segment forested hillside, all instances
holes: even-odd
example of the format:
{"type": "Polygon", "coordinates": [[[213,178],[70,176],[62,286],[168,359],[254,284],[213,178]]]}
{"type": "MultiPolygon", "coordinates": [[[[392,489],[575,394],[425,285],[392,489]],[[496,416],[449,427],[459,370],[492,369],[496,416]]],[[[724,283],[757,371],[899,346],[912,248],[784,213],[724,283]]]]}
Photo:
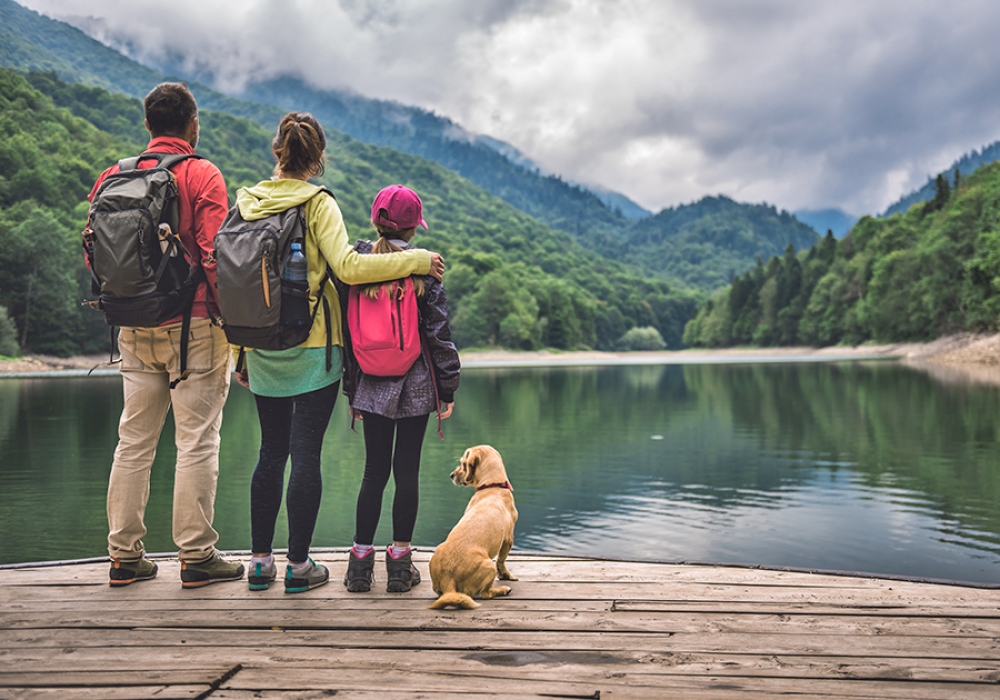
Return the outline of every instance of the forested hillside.
{"type": "Polygon", "coordinates": [[[732,285],[713,297],[687,326],[684,338],[689,345],[719,347],[748,344],[825,346],[839,343],[923,341],[956,331],[996,329],[1000,308],[1000,163],[992,163],[961,179],[956,189],[940,177],[934,198],[886,219],[862,218],[843,241],[828,236],[807,253],[797,253],[790,247],[783,256],[758,263],[756,269],[734,279],[732,285]]]}
{"type": "MultiPolygon", "coordinates": [[[[504,158],[502,145],[485,136],[449,138],[464,131],[448,119],[413,107],[331,91],[318,90],[290,78],[250,86],[244,101],[231,98],[196,82],[189,83],[202,109],[219,111],[250,119],[267,130],[273,129],[286,109],[313,111],[328,130],[338,129],[364,141],[419,155],[440,163],[548,226],[570,234],[578,243],[606,257],[638,267],[642,275],[654,276],[676,285],[712,292],[728,282],[732,274],[750,269],[758,255],[767,258],[791,242],[799,248],[809,244],[802,237],[802,224],[763,205],[746,205],[726,200],[722,206],[713,198],[668,210],[637,222],[601,201],[615,201],[618,197],[581,188],[552,175],[543,175],[518,157],[504,158]],[[698,240],[703,233],[712,240],[698,240]]],[[[0,0],[0,65],[20,70],[52,71],[68,82],[98,86],[138,98],[166,77],[93,40],[71,26],[44,17],[10,0],[0,0]]]]}
{"type": "MultiPolygon", "coordinates": [[[[957,170],[959,178],[970,174],[980,167],[1000,159],[1000,140],[989,145],[964,155],[939,175],[953,181],[957,170]]],[[[929,177],[926,183],[919,189],[902,198],[897,202],[887,208],[886,212],[881,216],[886,217],[896,213],[905,212],[915,203],[929,200],[935,198],[937,176],[929,177]]]]}
{"type": "MultiPolygon", "coordinates": [[[[431,230],[421,235],[417,243],[442,252],[448,261],[446,283],[452,304],[456,340],[463,345],[499,345],[512,348],[613,347],[631,327],[655,327],[670,345],[679,347],[682,328],[696,306],[696,296],[644,278],[579,246],[569,235],[552,230],[435,163],[357,141],[331,131],[328,152],[330,162],[322,182],[335,190],[353,236],[368,236],[367,213],[372,196],[384,185],[401,181],[422,193],[431,230]]],[[[50,73],[22,75],[0,69],[0,302],[16,325],[16,337],[23,350],[60,354],[99,351],[107,346],[107,331],[99,314],[79,304],[91,294],[79,247],[79,234],[86,217],[86,195],[99,171],[119,158],[139,152],[146,145],[140,101],[82,85],[68,85],[50,73]]],[[[218,164],[232,189],[268,176],[272,165],[269,146],[272,133],[251,121],[208,110],[201,113],[202,137],[198,150],[218,164]]]]}
{"type": "Polygon", "coordinates": [[[819,238],[815,231],[784,211],[779,212],[773,206],[740,204],[724,196],[704,198],[692,204],[665,209],[653,217],[637,222],[629,233],[627,245],[621,247],[613,257],[623,261],[648,274],[660,274],[665,277],[679,280],[692,288],[714,290],[724,286],[737,274],[741,274],[752,266],[752,261],[759,257],[766,258],[781,253],[789,243],[799,249],[810,248],[819,238]]]}

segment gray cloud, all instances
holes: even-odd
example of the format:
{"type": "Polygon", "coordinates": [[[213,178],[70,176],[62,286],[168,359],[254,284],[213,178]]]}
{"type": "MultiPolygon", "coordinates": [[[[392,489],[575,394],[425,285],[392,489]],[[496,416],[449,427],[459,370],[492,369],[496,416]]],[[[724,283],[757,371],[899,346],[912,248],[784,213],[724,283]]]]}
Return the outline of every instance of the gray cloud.
{"type": "Polygon", "coordinates": [[[996,67],[1000,62],[1000,5],[990,0],[878,0],[620,0],[611,4],[600,0],[282,0],[173,0],[169,15],[153,0],[20,0],[30,7],[84,27],[107,44],[126,46],[138,59],[154,60],[173,50],[185,56],[190,66],[212,75],[221,89],[236,89],[248,79],[294,73],[319,87],[352,89],[364,95],[417,105],[449,116],[469,129],[508,141],[544,167],[567,178],[619,190],[653,210],[720,192],[743,201],[767,201],[788,209],[838,206],[856,214],[879,211],[964,153],[1000,138],[1000,95],[996,67]]]}

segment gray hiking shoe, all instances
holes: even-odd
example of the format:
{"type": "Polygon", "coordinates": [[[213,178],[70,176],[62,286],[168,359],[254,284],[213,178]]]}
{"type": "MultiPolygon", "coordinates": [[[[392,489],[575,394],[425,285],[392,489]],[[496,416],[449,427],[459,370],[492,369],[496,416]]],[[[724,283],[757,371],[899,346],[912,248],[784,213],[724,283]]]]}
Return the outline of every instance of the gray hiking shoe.
{"type": "Polygon", "coordinates": [[[241,579],[244,573],[244,566],[238,562],[231,562],[222,558],[216,551],[211,557],[200,562],[194,562],[181,559],[181,579],[183,588],[195,588],[218,582],[237,580],[241,579]]]}
{"type": "Polygon", "coordinates": [[[387,592],[407,592],[414,586],[420,583],[420,573],[412,563],[412,549],[408,549],[406,553],[397,558],[393,557],[388,547],[386,551],[387,583],[387,592]]]}
{"type": "Polygon", "coordinates": [[[116,587],[127,586],[134,582],[152,579],[156,577],[158,570],[158,566],[144,557],[134,560],[123,560],[112,557],[112,562],[109,574],[109,585],[116,587]]]}
{"type": "Polygon", "coordinates": [[[298,593],[305,592],[325,584],[329,581],[329,571],[325,566],[316,564],[311,558],[307,558],[311,567],[304,573],[300,574],[295,574],[291,564],[286,565],[286,575],[284,581],[285,593],[298,593]]]}
{"type": "Polygon", "coordinates": [[[250,570],[248,576],[249,590],[256,591],[267,590],[270,584],[276,580],[277,570],[276,565],[272,558],[271,564],[266,567],[260,562],[251,562],[250,570]]]}
{"type": "Polygon", "coordinates": [[[364,557],[357,557],[352,547],[349,557],[349,565],[344,580],[348,592],[366,592],[370,591],[374,576],[375,548],[370,549],[364,557]]]}

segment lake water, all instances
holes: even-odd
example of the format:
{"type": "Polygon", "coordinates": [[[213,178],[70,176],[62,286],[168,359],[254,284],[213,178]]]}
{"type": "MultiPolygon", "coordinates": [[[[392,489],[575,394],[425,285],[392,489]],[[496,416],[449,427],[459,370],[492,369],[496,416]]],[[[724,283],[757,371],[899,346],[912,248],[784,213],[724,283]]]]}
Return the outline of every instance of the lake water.
{"type": "MultiPolygon", "coordinates": [[[[472,491],[453,486],[447,477],[466,446],[489,442],[504,455],[519,512],[514,549],[624,558],[753,564],[1000,583],[1000,389],[942,383],[917,370],[889,362],[868,363],[626,366],[464,370],[454,416],[444,422],[445,442],[429,431],[423,455],[420,511],[413,541],[421,545],[439,544],[462,513],[472,491]]],[[[0,563],[104,556],[106,549],[105,492],[121,403],[118,377],[0,379],[0,563]]],[[[256,460],[259,432],[252,395],[234,384],[224,415],[216,524],[224,551],[249,549],[249,481],[256,460]]],[[[346,403],[340,400],[324,446],[324,496],[313,546],[347,546],[353,534],[354,505],[363,465],[363,438],[350,432],[346,403]]],[[[149,552],[170,552],[173,434],[169,418],[154,466],[145,542],[149,552]]],[[[388,543],[390,486],[376,542],[388,543]]],[[[281,527],[275,545],[283,543],[287,532],[281,527]]]]}

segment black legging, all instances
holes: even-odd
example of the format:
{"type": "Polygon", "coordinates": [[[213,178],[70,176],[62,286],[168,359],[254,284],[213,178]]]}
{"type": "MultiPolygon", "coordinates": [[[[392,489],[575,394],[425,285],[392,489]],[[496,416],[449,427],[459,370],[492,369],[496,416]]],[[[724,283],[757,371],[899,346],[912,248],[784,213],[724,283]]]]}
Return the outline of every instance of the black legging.
{"type": "Polygon", "coordinates": [[[254,553],[271,552],[276,522],[281,505],[285,467],[290,454],[291,465],[286,502],[288,522],[288,560],[301,563],[307,559],[320,505],[322,488],[321,463],[322,442],[339,392],[338,382],[325,388],[290,397],[269,397],[254,395],[261,429],[261,444],[259,458],[251,482],[251,510],[252,544],[254,553]]]}
{"type": "Polygon", "coordinates": [[[415,524],[419,498],[419,471],[421,450],[429,414],[396,420],[362,411],[366,456],[365,470],[357,502],[355,543],[371,545],[379,522],[383,493],[391,472],[394,478],[395,488],[392,510],[393,541],[410,542],[415,524]]]}

